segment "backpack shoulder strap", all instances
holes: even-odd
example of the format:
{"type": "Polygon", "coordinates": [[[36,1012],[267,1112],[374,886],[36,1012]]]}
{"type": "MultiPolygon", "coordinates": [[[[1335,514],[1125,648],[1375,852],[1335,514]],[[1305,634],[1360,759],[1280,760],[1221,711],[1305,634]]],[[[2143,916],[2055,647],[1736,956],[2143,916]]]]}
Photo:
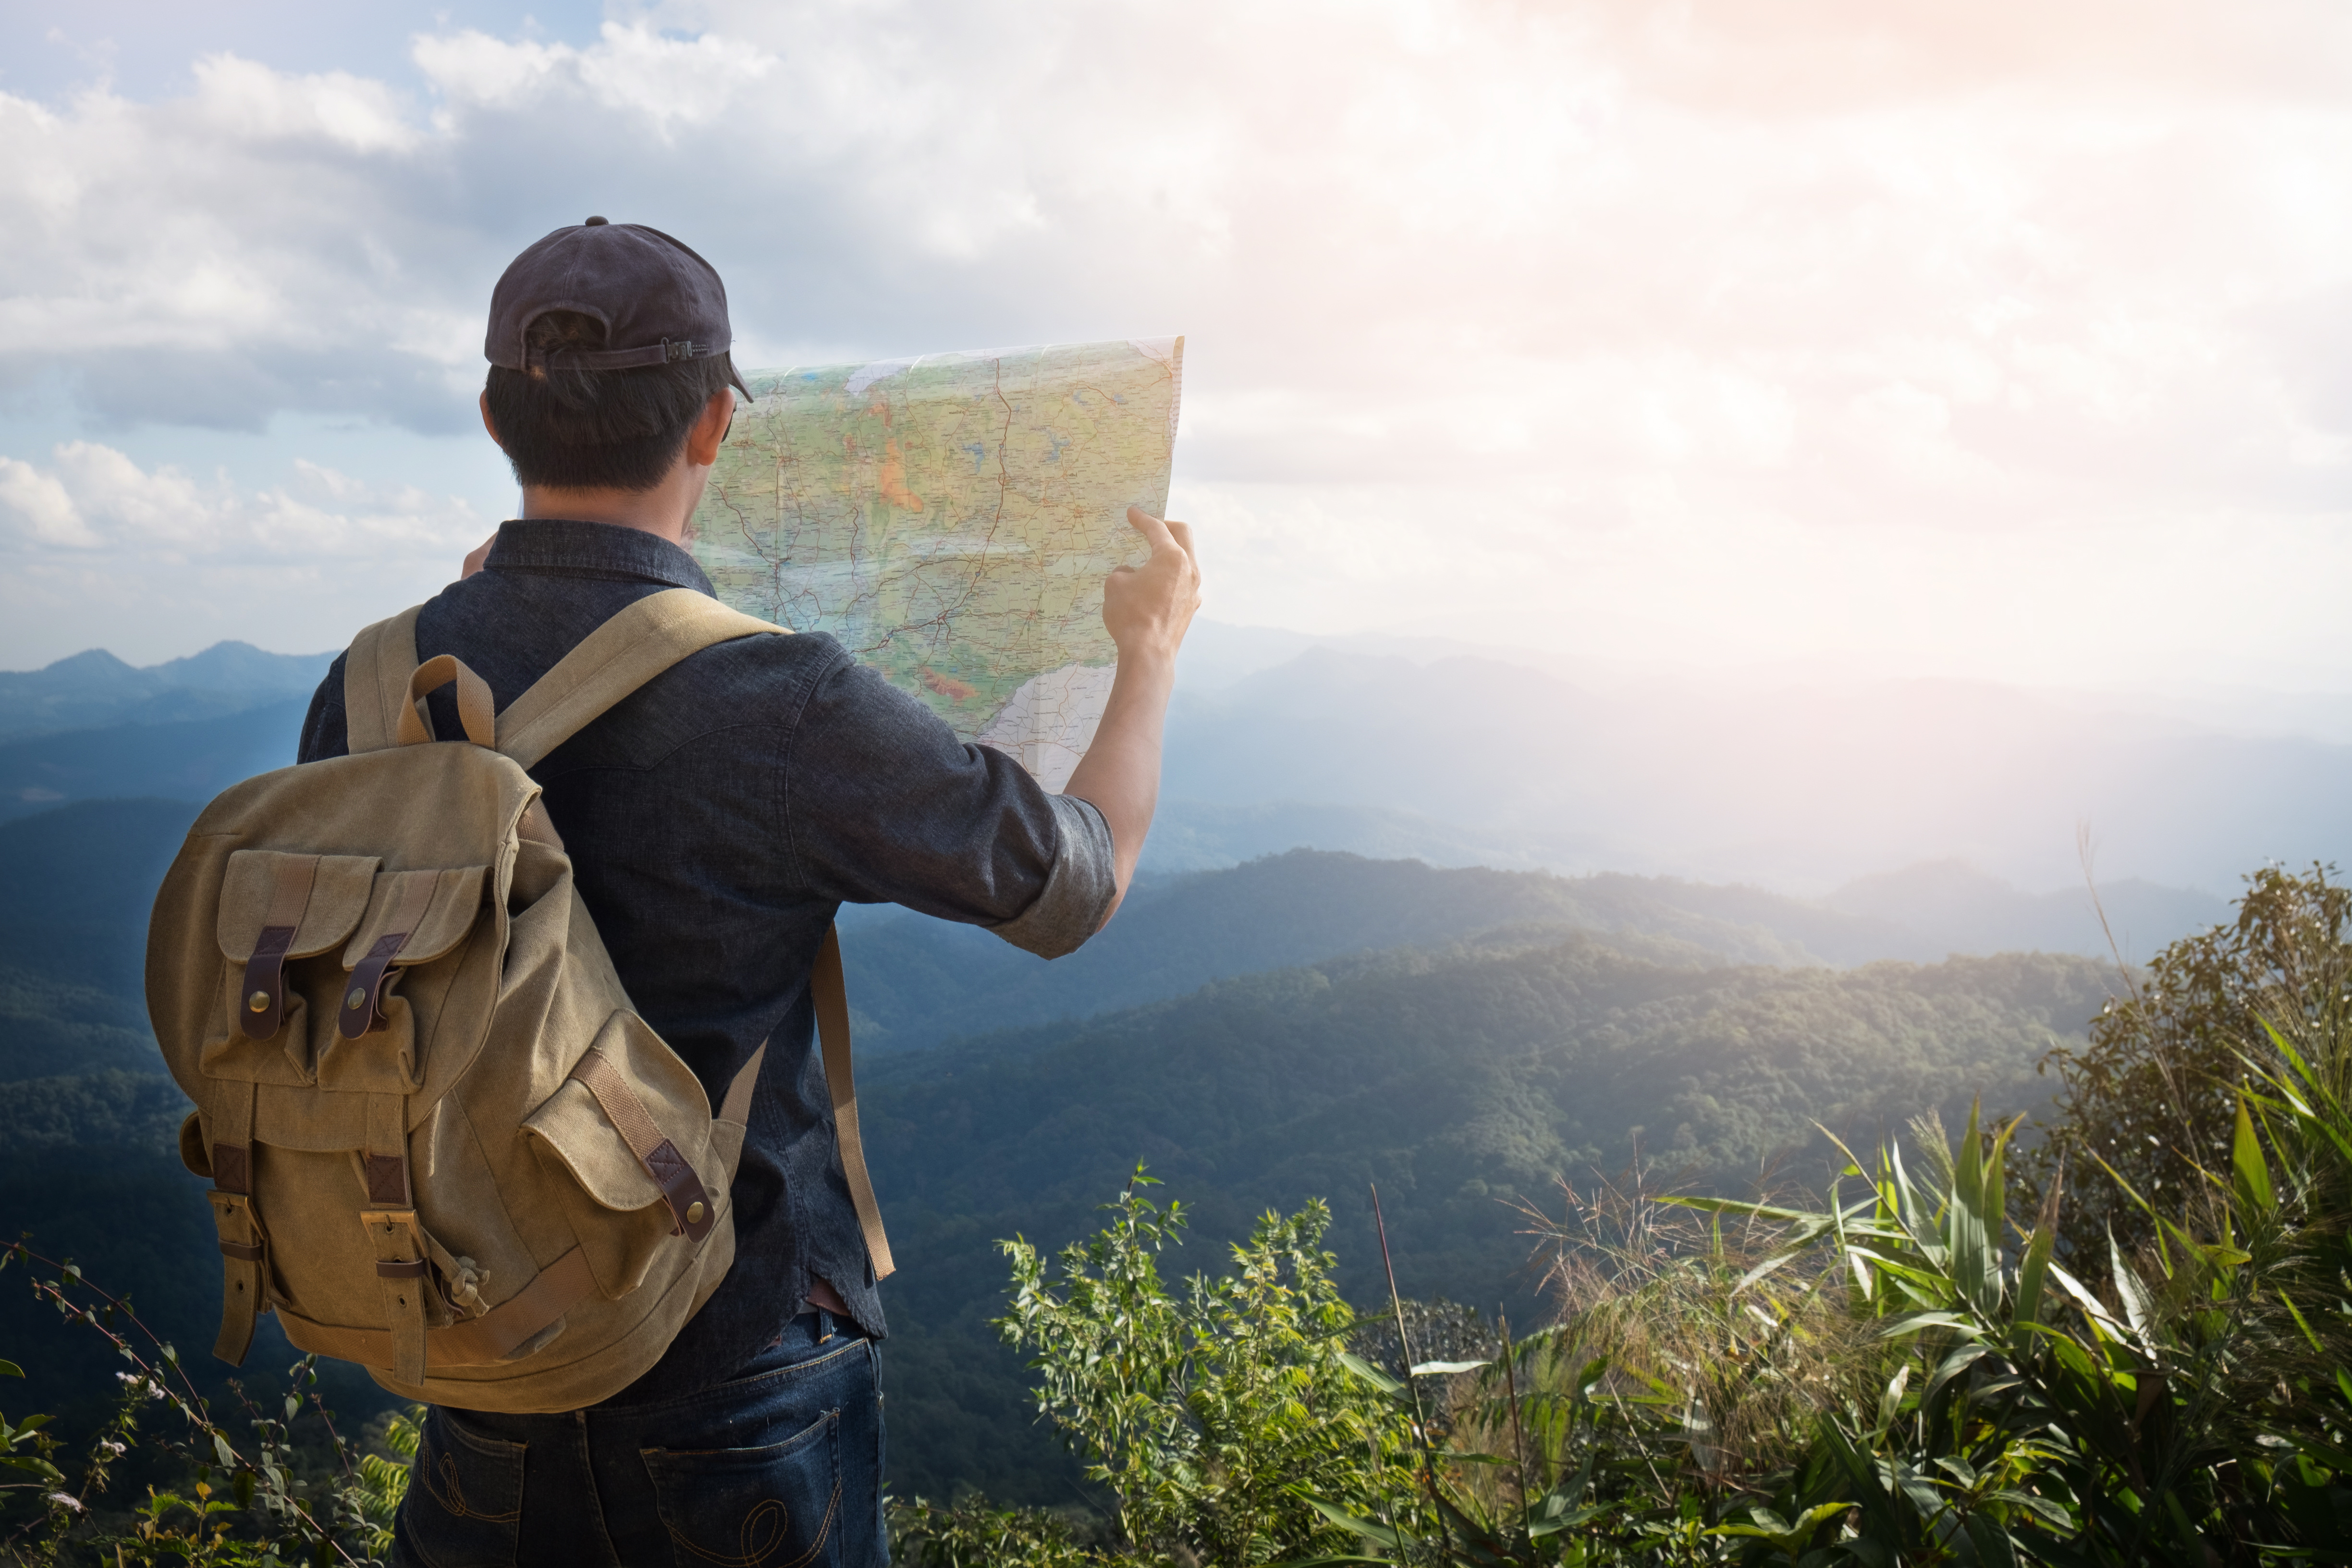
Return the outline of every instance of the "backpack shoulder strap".
{"type": "MultiPolygon", "coordinates": [[[[527,769],[654,677],[703,648],[770,631],[787,638],[792,631],[728,606],[692,588],[670,588],[642,598],[591,633],[499,716],[499,750],[527,769]]],[[[833,1123],[852,1201],[877,1279],[887,1279],[895,1268],[858,1129],[858,1092],[849,1069],[849,988],[844,984],[840,942],[829,925],[808,984],[816,1005],[816,1030],[825,1062],[825,1086],[833,1104],[833,1123]]],[[[739,1076],[719,1117],[748,1119],[751,1099],[739,1076]]],[[[755,1079],[763,1046],[746,1075],[755,1079]]],[[[392,700],[407,700],[406,683],[392,700]]]]}
{"type": "Polygon", "coordinates": [[[850,1026],[844,968],[836,927],[826,928],[812,974],[811,987],[829,1095],[835,1116],[837,1148],[877,1283],[896,1270],[864,1156],[852,1070],[850,1026]]]}
{"type": "Polygon", "coordinates": [[[392,748],[396,742],[400,712],[409,700],[409,686],[418,665],[414,629],[421,605],[361,630],[346,654],[344,689],[348,751],[353,754],[392,748]]]}
{"type": "MultiPolygon", "coordinates": [[[[656,675],[694,653],[724,641],[758,634],[790,635],[788,629],[736,611],[694,589],[678,588],[646,596],[606,621],[497,717],[498,751],[527,769],[656,675]]],[[[851,1068],[849,1018],[837,934],[828,927],[812,974],[812,989],[841,1160],[877,1280],[896,1268],[864,1158],[851,1068]]],[[[749,1118],[748,1093],[739,1101],[740,1079],[719,1113],[731,1120],[749,1118]]],[[[763,1047],[748,1073],[755,1079],[763,1047]]],[[[403,683],[394,700],[404,700],[407,687],[403,683]]]]}
{"type": "Polygon", "coordinates": [[[690,655],[710,646],[755,634],[790,635],[788,629],[742,614],[692,588],[675,588],[644,597],[605,621],[497,717],[497,749],[526,770],[648,680],[690,655]]]}

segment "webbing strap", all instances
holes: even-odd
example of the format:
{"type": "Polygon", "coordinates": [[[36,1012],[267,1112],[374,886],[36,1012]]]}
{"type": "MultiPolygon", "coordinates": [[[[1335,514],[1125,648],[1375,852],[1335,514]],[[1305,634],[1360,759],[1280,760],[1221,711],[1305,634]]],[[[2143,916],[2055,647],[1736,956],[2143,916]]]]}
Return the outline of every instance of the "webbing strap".
{"type": "Polygon", "coordinates": [[[813,968],[811,987],[841,1160],[877,1282],[896,1271],[863,1152],[852,1069],[850,1029],[844,970],[836,929],[828,927],[813,968]]]}
{"type": "Polygon", "coordinates": [[[263,1300],[267,1270],[267,1237],[251,1197],[253,1132],[257,1086],[249,1081],[214,1079],[208,1109],[214,1135],[212,1155],[215,1188],[207,1195],[215,1215],[223,1267],[222,1320],[214,1354],[232,1364],[240,1364],[248,1350],[263,1300]]]}
{"type": "Polygon", "coordinates": [[[641,598],[606,620],[497,717],[497,749],[527,769],[647,681],[688,656],[718,643],[756,634],[790,635],[788,629],[742,614],[694,589],[675,588],[641,598]]]}
{"type": "Polygon", "coordinates": [[[414,1386],[425,1381],[427,1358],[425,1292],[430,1283],[422,1231],[413,1208],[363,1210],[360,1215],[373,1250],[390,1352],[389,1368],[398,1382],[414,1386]]]}
{"type": "MultiPolygon", "coordinates": [[[[426,1331],[424,1337],[427,1369],[493,1364],[505,1360],[595,1290],[595,1279],[583,1250],[576,1247],[541,1271],[515,1296],[480,1317],[426,1331]]],[[[281,1325],[297,1348],[388,1371],[394,1369],[396,1337],[389,1331],[319,1324],[294,1315],[279,1307],[281,1325]]]]}
{"type": "Polygon", "coordinates": [[[418,666],[414,630],[421,605],[362,630],[346,655],[345,698],[348,751],[353,754],[391,748],[396,743],[400,711],[409,704],[408,685],[418,666]]]}
{"type": "Polygon", "coordinates": [[[454,655],[443,654],[418,665],[410,679],[397,718],[394,738],[399,745],[427,743],[436,738],[418,706],[423,698],[445,685],[455,683],[461,725],[470,742],[487,747],[494,743],[494,697],[486,682],[454,655]]]}
{"type": "Polygon", "coordinates": [[[715,1119],[748,1126],[751,1107],[768,1045],[764,1040],[731,1081],[715,1119]]]}

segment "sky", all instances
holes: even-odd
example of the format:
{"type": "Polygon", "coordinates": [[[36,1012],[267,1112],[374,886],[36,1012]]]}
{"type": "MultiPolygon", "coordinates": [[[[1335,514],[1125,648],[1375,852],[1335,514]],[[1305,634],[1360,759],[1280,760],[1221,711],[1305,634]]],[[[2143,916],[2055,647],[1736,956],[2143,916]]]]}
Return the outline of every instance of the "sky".
{"type": "Polygon", "coordinates": [[[236,637],[280,651],[313,651],[435,590],[515,500],[474,412],[489,287],[525,243],[593,212],[677,234],[727,277],[740,363],[771,366],[1015,343],[1186,333],[1186,384],[1171,510],[1198,529],[1211,617],[1233,624],[1510,644],[1570,678],[1671,669],[1717,679],[1925,676],[2095,690],[2352,692],[2352,12],[2332,0],[1786,0],[1786,4],[1332,0],[803,0],[667,5],[0,4],[0,668],[26,668],[95,645],[142,664],[236,637]]]}

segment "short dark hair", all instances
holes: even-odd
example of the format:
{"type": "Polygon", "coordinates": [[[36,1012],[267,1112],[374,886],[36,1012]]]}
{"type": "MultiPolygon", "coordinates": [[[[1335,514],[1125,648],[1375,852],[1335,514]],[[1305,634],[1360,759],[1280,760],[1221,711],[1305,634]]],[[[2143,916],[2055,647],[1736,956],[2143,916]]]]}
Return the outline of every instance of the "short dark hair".
{"type": "Polygon", "coordinates": [[[729,354],[614,370],[593,370],[565,363],[565,350],[595,350],[604,343],[604,324],[583,313],[560,310],[542,313],[525,330],[535,363],[527,371],[491,366],[485,389],[490,419],[519,483],[538,488],[650,490],[667,476],[683,449],[689,429],[709,402],[734,376],[729,354]]]}

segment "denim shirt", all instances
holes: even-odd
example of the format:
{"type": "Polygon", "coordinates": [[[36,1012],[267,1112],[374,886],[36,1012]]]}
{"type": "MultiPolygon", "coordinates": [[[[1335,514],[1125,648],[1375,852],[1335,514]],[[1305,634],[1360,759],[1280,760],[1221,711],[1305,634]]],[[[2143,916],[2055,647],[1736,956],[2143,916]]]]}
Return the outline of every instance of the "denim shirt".
{"type": "MultiPolygon", "coordinates": [[[[631,1405],[687,1394],[726,1379],[776,1337],[822,1277],[871,1335],[886,1332],[880,1301],[839,1159],[808,986],[815,952],[841,902],[889,902],[987,929],[1047,959],[1074,950],[1101,923],[1115,890],[1108,828],[1090,804],[1045,792],[1007,754],[959,742],[945,722],[821,634],[745,637],[691,655],[604,713],[530,770],[573,864],[576,885],[636,1009],[696,1072],[714,1105],[761,1041],[769,1042],[732,1194],[739,1248],[730,1274],[656,1366],[614,1401],[631,1405]]],[[[584,521],[530,520],[503,523],[483,570],[427,601],[415,622],[419,658],[452,653],[487,681],[501,710],[612,615],[642,596],[679,586],[711,593],[709,580],[688,552],[645,531],[584,521]]],[[[299,743],[302,763],[347,753],[343,658],[338,658],[313,699],[299,743]]],[[[438,737],[463,738],[447,687],[428,702],[438,737]]]]}

